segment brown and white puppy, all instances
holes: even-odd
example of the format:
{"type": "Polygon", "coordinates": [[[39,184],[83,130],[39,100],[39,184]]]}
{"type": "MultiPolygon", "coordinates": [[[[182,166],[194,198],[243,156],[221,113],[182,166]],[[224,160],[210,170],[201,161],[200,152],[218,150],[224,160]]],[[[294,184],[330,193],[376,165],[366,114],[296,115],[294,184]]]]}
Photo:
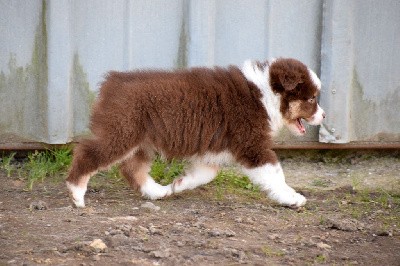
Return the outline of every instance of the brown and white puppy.
{"type": "Polygon", "coordinates": [[[272,138],[285,124],[295,135],[302,135],[306,132],[302,119],[313,125],[319,125],[325,116],[316,99],[321,87],[321,83],[316,74],[302,63],[294,59],[278,59],[263,63],[247,61],[241,69],[234,66],[226,68],[195,68],[177,71],[164,71],[110,72],[101,86],[99,96],[93,108],[90,127],[93,135],[79,143],[75,148],[73,162],[67,178],[67,184],[76,207],[84,207],[84,197],[90,177],[99,170],[109,168],[112,164],[121,163],[120,170],[132,187],[138,189],[146,198],[157,199],[210,182],[215,177],[220,166],[227,164],[237,164],[253,183],[260,186],[270,198],[283,205],[299,207],[306,203],[305,197],[297,193],[286,184],[282,168],[272,147],[272,138]],[[152,159],[157,152],[167,159],[176,158],[188,160],[192,163],[185,175],[176,179],[172,184],[165,186],[156,183],[149,174],[152,159]]]}

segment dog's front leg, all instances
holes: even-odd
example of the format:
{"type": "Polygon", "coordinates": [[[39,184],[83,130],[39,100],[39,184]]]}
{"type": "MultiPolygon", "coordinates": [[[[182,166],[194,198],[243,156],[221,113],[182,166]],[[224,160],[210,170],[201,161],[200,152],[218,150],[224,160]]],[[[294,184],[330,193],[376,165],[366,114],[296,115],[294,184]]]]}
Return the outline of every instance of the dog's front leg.
{"type": "Polygon", "coordinates": [[[274,163],[267,163],[258,167],[248,168],[247,167],[243,169],[243,173],[247,175],[254,184],[259,185],[261,189],[267,192],[269,197],[273,200],[277,202],[282,205],[292,207],[300,207],[306,205],[306,198],[302,195],[298,193],[292,188],[286,184],[284,174],[281,166],[279,162],[274,163]]]}

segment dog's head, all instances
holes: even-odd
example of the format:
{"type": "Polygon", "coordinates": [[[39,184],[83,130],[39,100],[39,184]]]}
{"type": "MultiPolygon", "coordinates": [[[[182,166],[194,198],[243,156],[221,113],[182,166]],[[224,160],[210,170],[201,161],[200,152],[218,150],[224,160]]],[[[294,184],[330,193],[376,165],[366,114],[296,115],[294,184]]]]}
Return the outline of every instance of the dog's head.
{"type": "Polygon", "coordinates": [[[286,126],[296,135],[304,135],[306,130],[303,124],[304,119],[309,125],[320,125],[325,117],[325,114],[322,108],[318,105],[317,100],[321,87],[321,81],[314,72],[298,60],[292,59],[283,59],[281,58],[273,61],[270,65],[270,85],[273,92],[280,95],[280,111],[286,126]]]}

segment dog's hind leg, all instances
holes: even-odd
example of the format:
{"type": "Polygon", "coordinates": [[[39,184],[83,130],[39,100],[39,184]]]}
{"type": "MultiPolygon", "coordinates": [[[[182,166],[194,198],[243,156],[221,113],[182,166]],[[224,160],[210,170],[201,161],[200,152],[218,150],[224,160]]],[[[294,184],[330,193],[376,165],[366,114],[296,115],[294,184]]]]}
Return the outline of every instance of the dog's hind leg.
{"type": "Polygon", "coordinates": [[[171,185],[163,186],[155,182],[149,173],[150,171],[152,161],[152,157],[141,150],[140,150],[132,156],[126,159],[120,166],[120,170],[122,174],[127,180],[131,187],[136,190],[139,190],[143,196],[153,200],[165,197],[166,196],[171,195],[172,192],[171,185]]]}
{"type": "Polygon", "coordinates": [[[178,178],[173,181],[172,186],[173,193],[178,193],[184,190],[193,189],[201,185],[207,184],[213,180],[216,176],[218,171],[218,167],[199,163],[194,163],[184,176],[178,178]]]}
{"type": "Polygon", "coordinates": [[[85,207],[84,198],[90,177],[97,173],[98,170],[107,169],[114,164],[124,159],[135,151],[135,148],[130,149],[126,147],[121,147],[114,143],[109,143],[104,141],[100,141],[96,139],[86,139],[77,145],[74,150],[72,166],[71,167],[66,182],[68,188],[71,194],[74,203],[76,207],[85,207]]]}

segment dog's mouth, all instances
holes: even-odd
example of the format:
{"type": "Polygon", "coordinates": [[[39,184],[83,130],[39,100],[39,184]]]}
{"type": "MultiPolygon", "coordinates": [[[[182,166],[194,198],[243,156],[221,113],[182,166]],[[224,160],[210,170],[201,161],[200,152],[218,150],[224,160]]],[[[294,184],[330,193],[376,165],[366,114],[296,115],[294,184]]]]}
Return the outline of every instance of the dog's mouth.
{"type": "Polygon", "coordinates": [[[304,123],[306,119],[300,117],[293,119],[289,120],[288,119],[286,123],[288,128],[294,135],[301,136],[305,135],[306,131],[306,129],[304,125],[304,123]]]}
{"type": "Polygon", "coordinates": [[[303,135],[306,133],[306,130],[303,123],[302,118],[298,118],[296,119],[295,120],[295,124],[300,134],[303,135]]]}

